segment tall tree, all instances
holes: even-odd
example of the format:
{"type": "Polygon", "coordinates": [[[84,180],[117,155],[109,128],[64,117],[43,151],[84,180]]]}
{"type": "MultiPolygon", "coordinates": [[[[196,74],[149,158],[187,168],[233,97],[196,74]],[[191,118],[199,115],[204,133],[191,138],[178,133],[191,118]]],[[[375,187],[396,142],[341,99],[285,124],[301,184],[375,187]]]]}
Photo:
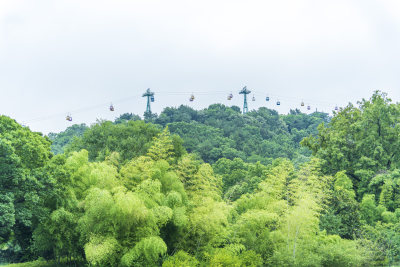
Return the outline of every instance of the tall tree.
{"type": "Polygon", "coordinates": [[[400,108],[399,104],[393,104],[386,94],[378,91],[368,100],[362,100],[359,104],[358,108],[350,104],[334,116],[328,126],[321,124],[318,128],[318,133],[317,137],[311,136],[303,140],[302,144],[311,149],[316,156],[322,159],[324,163],[323,168],[326,173],[333,174],[340,171],[345,170],[346,174],[350,176],[357,190],[358,196],[361,197],[364,192],[368,192],[368,186],[375,173],[379,171],[389,170],[400,167],[400,126],[399,122],[400,108]]]}

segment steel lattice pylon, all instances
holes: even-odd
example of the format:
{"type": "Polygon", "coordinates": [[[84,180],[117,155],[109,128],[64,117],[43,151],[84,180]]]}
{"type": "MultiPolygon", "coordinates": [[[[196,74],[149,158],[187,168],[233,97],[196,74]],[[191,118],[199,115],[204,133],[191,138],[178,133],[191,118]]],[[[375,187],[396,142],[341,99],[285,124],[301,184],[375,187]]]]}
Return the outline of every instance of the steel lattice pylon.
{"type": "Polygon", "coordinates": [[[247,96],[247,94],[249,94],[252,92],[246,88],[248,87],[246,85],[239,93],[239,94],[243,94],[244,96],[243,112],[243,114],[247,113],[248,111],[247,96]]]}
{"type": "Polygon", "coordinates": [[[147,97],[147,105],[145,114],[151,114],[151,109],[150,102],[152,101],[150,101],[153,96],[154,98],[154,92],[151,92],[149,87],[144,94],[143,93],[142,97],[147,97]]]}

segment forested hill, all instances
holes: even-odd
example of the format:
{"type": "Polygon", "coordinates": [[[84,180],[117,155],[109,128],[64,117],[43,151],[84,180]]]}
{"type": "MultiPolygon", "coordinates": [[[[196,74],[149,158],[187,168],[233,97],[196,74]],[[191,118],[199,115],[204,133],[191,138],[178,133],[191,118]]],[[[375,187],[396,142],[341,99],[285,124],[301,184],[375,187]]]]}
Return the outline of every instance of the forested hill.
{"type": "MultiPolygon", "coordinates": [[[[171,133],[179,135],[184,140],[184,146],[188,152],[198,154],[203,161],[213,163],[222,158],[234,159],[239,158],[249,162],[260,162],[266,164],[270,164],[274,158],[282,157],[302,161],[307,157],[311,155],[311,151],[299,145],[300,141],[311,134],[317,134],[317,125],[330,120],[327,113],[315,112],[308,115],[294,109],[287,115],[280,115],[274,110],[263,108],[243,115],[238,107],[229,107],[219,104],[214,104],[205,109],[198,111],[186,106],[181,106],[177,108],[167,108],[158,116],[152,116],[151,122],[163,128],[167,126],[171,133]]],[[[84,125],[73,125],[63,132],[48,135],[53,142],[52,149],[53,153],[61,153],[65,147],[73,141],[74,137],[81,137],[84,131],[89,128],[84,125]]],[[[120,124],[124,122],[141,120],[138,116],[131,114],[124,114],[115,120],[114,124],[120,124]]],[[[109,122],[103,122],[94,126],[87,134],[87,138],[95,132],[94,128],[111,126],[109,122]]],[[[105,134],[115,135],[114,130],[105,134]]],[[[112,144],[106,142],[104,148],[112,144]]],[[[113,128],[125,127],[121,125],[113,128]]]]}
{"type": "Polygon", "coordinates": [[[33,132],[5,116],[0,116],[0,263],[31,261],[28,266],[164,266],[391,266],[400,264],[400,104],[392,102],[384,93],[376,92],[370,99],[342,108],[331,118],[322,113],[304,114],[294,111],[285,116],[264,108],[242,115],[237,107],[217,105],[198,111],[185,107],[169,108],[145,121],[131,114],[125,114],[113,122],[104,120],[91,126],[77,125],[62,133],[50,135],[57,155],[51,152],[49,138],[33,132]]]}

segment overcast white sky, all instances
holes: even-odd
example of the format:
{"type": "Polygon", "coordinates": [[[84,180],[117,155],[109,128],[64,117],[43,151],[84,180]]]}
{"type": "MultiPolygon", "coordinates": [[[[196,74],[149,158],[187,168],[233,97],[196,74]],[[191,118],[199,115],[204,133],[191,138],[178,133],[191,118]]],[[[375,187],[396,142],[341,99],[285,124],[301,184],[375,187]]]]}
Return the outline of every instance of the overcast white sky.
{"type": "Polygon", "coordinates": [[[70,125],[64,117],[70,111],[75,123],[94,123],[97,118],[112,119],[125,111],[143,115],[146,103],[141,94],[149,87],[156,93],[153,111],[160,113],[164,107],[186,104],[200,109],[214,103],[242,106],[242,98],[236,93],[245,85],[255,93],[256,102],[249,101],[249,109],[265,106],[276,108],[275,101],[279,98],[282,104],[278,110],[284,114],[291,108],[299,107],[301,100],[320,110],[331,111],[336,104],[342,106],[370,96],[374,90],[379,89],[389,93],[389,97],[398,103],[400,96],[400,0],[374,0],[345,1],[297,0],[262,1],[248,0],[179,1],[173,0],[113,1],[89,0],[0,0],[0,114],[8,115],[29,126],[32,130],[44,132],[63,130],[70,125]],[[116,110],[113,114],[106,109],[110,102],[114,102],[116,110]],[[188,100],[193,91],[197,99],[191,104],[188,100]],[[235,93],[232,101],[225,100],[229,92],[235,93]],[[271,102],[264,101],[267,94],[271,97],[271,102]]]}

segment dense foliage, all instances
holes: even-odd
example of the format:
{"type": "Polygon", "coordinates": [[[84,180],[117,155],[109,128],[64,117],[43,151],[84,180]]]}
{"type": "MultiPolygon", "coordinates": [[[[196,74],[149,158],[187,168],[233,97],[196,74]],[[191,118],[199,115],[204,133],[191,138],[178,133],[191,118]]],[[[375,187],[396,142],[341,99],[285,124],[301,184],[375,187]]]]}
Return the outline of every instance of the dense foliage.
{"type": "MultiPolygon", "coordinates": [[[[274,110],[264,108],[242,115],[238,107],[229,107],[219,104],[215,104],[203,110],[197,111],[184,105],[177,108],[167,108],[158,116],[154,116],[150,121],[160,128],[168,127],[171,133],[179,135],[182,139],[187,152],[197,154],[204,162],[214,163],[221,158],[235,159],[239,158],[247,162],[255,163],[259,161],[264,164],[269,164],[277,157],[285,157],[296,161],[303,162],[305,157],[311,156],[310,150],[300,146],[299,141],[311,134],[316,134],[318,125],[329,120],[328,114],[316,112],[309,115],[302,113],[298,110],[291,110],[288,115],[280,115],[274,110]]],[[[117,146],[125,146],[120,142],[124,142],[126,138],[120,134],[131,136],[133,132],[125,129],[130,122],[141,120],[137,115],[127,113],[120,116],[113,122],[118,127],[112,127],[112,122],[100,122],[89,129],[84,135],[83,143],[98,142],[98,145],[93,145],[98,151],[103,150],[115,151],[117,146]],[[115,144],[111,144],[112,140],[113,137],[115,144]],[[104,142],[108,143],[103,147],[104,142]]],[[[73,150],[77,150],[76,144],[78,140],[73,138],[82,135],[83,126],[74,126],[59,134],[50,134],[53,144],[53,151],[57,154],[73,143],[73,150]],[[60,149],[59,144],[64,144],[60,149]]],[[[88,146],[80,145],[79,148],[92,148],[92,144],[88,146]]],[[[153,126],[142,126],[157,128],[153,126]]],[[[127,158],[132,158],[132,154],[127,158]]]]}
{"type": "Polygon", "coordinates": [[[264,108],[242,115],[237,107],[229,107],[219,104],[215,104],[199,112],[185,106],[177,108],[166,108],[154,122],[163,126],[168,126],[170,131],[181,136],[188,151],[196,153],[206,162],[213,163],[222,158],[234,159],[240,158],[246,161],[255,162],[259,161],[265,164],[271,163],[274,158],[285,157],[292,159],[309,155],[309,150],[300,147],[299,142],[305,137],[316,132],[316,128],[320,123],[328,121],[328,115],[324,113],[313,113],[309,115],[304,114],[297,110],[293,110],[287,115],[280,115],[274,110],[264,108]]]}
{"type": "Polygon", "coordinates": [[[18,262],[32,260],[31,266],[47,266],[44,261],[95,266],[379,266],[400,262],[400,189],[399,120],[400,104],[393,104],[384,93],[376,92],[370,99],[361,101],[357,107],[350,104],[331,118],[322,113],[304,114],[296,110],[285,116],[264,108],[242,115],[238,108],[213,105],[199,112],[184,106],[166,109],[158,116],[150,116],[145,123],[133,114],[124,114],[114,122],[100,121],[90,127],[83,125],[74,126],[62,133],[50,135],[56,155],[50,152],[50,139],[19,125],[13,120],[3,115],[0,120],[0,262],[18,262]]]}
{"type": "Polygon", "coordinates": [[[77,138],[81,137],[88,128],[85,124],[76,124],[69,127],[64,131],[59,133],[50,133],[48,136],[52,142],[51,149],[54,154],[59,154],[64,153],[64,149],[65,149],[67,145],[74,141],[77,138]]]}

